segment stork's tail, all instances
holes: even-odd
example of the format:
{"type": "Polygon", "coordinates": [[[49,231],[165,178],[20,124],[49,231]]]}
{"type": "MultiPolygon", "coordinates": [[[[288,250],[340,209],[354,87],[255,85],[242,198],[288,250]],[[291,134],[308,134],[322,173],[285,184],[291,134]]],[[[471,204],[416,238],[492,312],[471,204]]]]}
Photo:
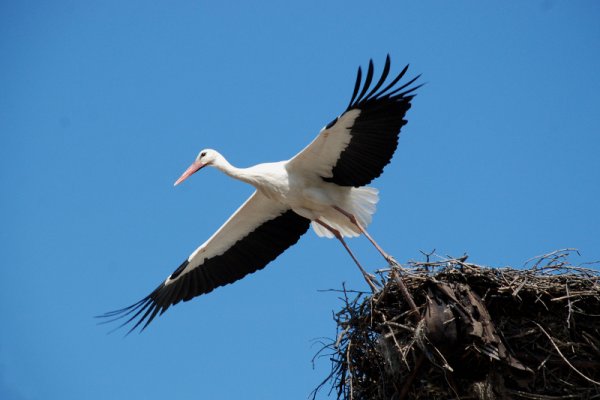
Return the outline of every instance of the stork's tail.
{"type": "MultiPolygon", "coordinates": [[[[379,202],[378,189],[370,187],[360,187],[358,188],[352,188],[344,204],[339,205],[341,208],[355,216],[362,227],[365,228],[372,222],[372,216],[376,210],[376,204],[379,202]]],[[[330,212],[325,215],[321,218],[324,222],[336,229],[345,237],[355,237],[360,235],[360,230],[344,215],[338,211],[332,208],[330,212]]],[[[322,226],[315,222],[312,222],[312,227],[316,234],[321,237],[333,238],[333,234],[322,226]]]]}

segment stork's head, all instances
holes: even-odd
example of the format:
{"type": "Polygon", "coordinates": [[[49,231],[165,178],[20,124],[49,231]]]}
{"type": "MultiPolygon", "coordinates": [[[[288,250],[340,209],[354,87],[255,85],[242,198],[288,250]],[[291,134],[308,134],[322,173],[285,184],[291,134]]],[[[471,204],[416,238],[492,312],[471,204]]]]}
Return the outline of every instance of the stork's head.
{"type": "Polygon", "coordinates": [[[195,160],[188,168],[179,178],[175,183],[174,186],[178,185],[180,183],[205,166],[213,164],[219,155],[215,150],[209,149],[201,150],[195,160]]]}

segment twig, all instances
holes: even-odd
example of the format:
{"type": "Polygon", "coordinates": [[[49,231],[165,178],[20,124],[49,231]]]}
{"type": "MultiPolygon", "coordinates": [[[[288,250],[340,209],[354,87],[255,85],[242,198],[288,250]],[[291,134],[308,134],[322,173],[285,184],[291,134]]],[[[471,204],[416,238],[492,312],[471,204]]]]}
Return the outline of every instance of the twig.
{"type": "Polygon", "coordinates": [[[350,394],[350,400],[354,400],[353,391],[353,383],[354,377],[353,379],[352,364],[350,358],[350,352],[352,344],[351,340],[349,340],[347,349],[346,354],[346,360],[350,377],[349,376],[350,394]]]}
{"type": "Polygon", "coordinates": [[[419,312],[414,300],[411,295],[408,291],[402,279],[395,268],[392,271],[392,275],[400,290],[405,300],[409,305],[412,311],[412,314],[415,321],[418,321],[419,317],[419,312]]]}
{"type": "Polygon", "coordinates": [[[534,321],[530,321],[532,322],[544,333],[558,353],[564,361],[568,364],[570,368],[574,371],[580,376],[586,380],[596,385],[600,385],[600,382],[593,380],[582,373],[569,362],[569,361],[562,353],[551,337],[541,325],[534,321]]]}
{"type": "Polygon", "coordinates": [[[568,283],[569,282],[565,283],[565,287],[567,296],[568,304],[567,326],[570,330],[571,326],[571,319],[573,310],[570,295],[569,287],[568,283]]]}

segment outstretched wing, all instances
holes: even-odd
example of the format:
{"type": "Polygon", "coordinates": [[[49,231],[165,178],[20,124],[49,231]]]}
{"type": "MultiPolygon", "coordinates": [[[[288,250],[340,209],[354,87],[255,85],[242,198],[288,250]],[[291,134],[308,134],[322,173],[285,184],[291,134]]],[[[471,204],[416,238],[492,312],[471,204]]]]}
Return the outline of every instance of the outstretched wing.
{"type": "Polygon", "coordinates": [[[269,199],[259,192],[255,192],[225,223],[218,231],[195,251],[162,283],[150,294],[138,302],[128,307],[101,315],[100,318],[107,318],[107,323],[122,318],[128,318],[121,326],[135,322],[129,333],[142,324],[143,331],[157,315],[162,315],[170,306],[210,292],[216,288],[232,283],[251,273],[263,268],[289,247],[296,243],[308,229],[310,221],[300,216],[282,204],[269,199]]]}
{"type": "Polygon", "coordinates": [[[384,88],[390,69],[390,58],[388,54],[381,77],[372,88],[371,84],[373,80],[374,67],[371,59],[364,82],[362,80],[362,71],[359,67],[352,97],[345,112],[322,129],[317,137],[305,148],[288,162],[288,169],[293,170],[302,170],[308,173],[316,173],[326,181],[345,186],[364,186],[380,175],[386,165],[390,162],[397,147],[401,127],[406,124],[405,115],[411,105],[415,90],[422,85],[411,86],[420,76],[414,78],[403,84],[398,84],[408,70],[408,65],[389,83],[384,88]]]}

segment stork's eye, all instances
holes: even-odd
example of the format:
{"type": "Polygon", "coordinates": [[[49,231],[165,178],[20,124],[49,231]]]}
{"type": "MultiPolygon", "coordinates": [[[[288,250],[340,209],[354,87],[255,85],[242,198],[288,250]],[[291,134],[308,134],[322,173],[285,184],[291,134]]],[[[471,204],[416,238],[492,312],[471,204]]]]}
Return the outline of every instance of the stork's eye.
{"type": "Polygon", "coordinates": [[[202,152],[200,156],[203,157],[206,155],[206,152],[202,152]]]}

